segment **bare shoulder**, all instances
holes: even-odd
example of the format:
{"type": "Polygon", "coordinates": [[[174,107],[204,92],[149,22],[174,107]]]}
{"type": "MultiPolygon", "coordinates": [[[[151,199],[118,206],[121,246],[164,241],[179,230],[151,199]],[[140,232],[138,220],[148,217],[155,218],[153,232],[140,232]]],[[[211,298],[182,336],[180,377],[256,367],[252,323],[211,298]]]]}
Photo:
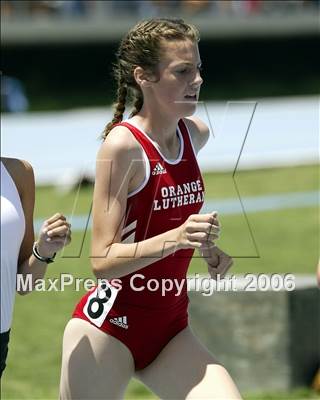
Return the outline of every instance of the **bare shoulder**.
{"type": "Polygon", "coordinates": [[[144,164],[143,151],[139,143],[127,127],[123,126],[117,126],[111,130],[102,144],[97,155],[96,176],[96,181],[105,182],[107,178],[107,174],[111,173],[112,181],[123,181],[124,178],[128,179],[130,191],[132,189],[131,184],[134,188],[137,180],[140,182],[140,175],[143,175],[141,179],[143,181],[144,173],[144,164]]]}
{"type": "Polygon", "coordinates": [[[20,159],[14,158],[1,157],[1,160],[4,164],[7,169],[11,172],[11,171],[16,174],[28,174],[33,173],[33,169],[31,165],[28,161],[20,159]]]}
{"type": "Polygon", "coordinates": [[[134,136],[127,127],[123,126],[117,126],[110,131],[106,138],[103,142],[98,153],[98,157],[111,156],[111,158],[116,157],[121,157],[127,158],[132,160],[141,156],[142,152],[140,144],[137,141],[134,136]]]}
{"type": "Polygon", "coordinates": [[[34,174],[33,169],[31,165],[28,161],[14,158],[1,158],[2,161],[9,173],[15,183],[16,186],[21,197],[27,191],[34,187],[34,174]]]}
{"type": "Polygon", "coordinates": [[[208,127],[200,118],[193,116],[192,117],[184,118],[184,122],[185,122],[189,130],[194,147],[197,153],[205,144],[206,144],[209,138],[210,131],[208,127]]]}

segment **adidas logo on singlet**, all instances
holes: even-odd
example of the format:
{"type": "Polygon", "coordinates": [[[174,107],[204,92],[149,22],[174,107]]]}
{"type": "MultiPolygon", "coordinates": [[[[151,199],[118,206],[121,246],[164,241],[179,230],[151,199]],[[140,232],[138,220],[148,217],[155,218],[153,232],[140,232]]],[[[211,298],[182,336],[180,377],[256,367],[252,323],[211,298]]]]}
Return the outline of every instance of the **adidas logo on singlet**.
{"type": "Polygon", "coordinates": [[[156,175],[163,174],[167,173],[166,169],[158,162],[152,172],[152,175],[156,175]]]}
{"type": "Polygon", "coordinates": [[[124,317],[116,317],[109,320],[112,324],[114,324],[125,329],[128,329],[127,320],[127,316],[122,316],[124,317]]]}

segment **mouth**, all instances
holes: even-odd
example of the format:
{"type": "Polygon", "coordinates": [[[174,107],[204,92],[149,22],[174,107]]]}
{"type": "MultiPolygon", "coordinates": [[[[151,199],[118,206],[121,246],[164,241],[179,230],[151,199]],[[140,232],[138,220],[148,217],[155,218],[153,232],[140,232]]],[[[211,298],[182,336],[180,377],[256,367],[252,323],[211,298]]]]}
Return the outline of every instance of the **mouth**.
{"type": "Polygon", "coordinates": [[[192,101],[197,101],[197,96],[196,94],[194,95],[187,95],[183,97],[186,99],[192,101]]]}

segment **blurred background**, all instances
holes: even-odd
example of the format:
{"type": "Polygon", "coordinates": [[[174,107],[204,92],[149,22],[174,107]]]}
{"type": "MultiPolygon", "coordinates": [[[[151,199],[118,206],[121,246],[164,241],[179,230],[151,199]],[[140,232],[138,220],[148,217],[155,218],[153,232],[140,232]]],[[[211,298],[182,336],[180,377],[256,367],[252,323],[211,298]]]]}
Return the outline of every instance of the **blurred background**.
{"type": "MultiPolygon", "coordinates": [[[[218,244],[235,258],[233,273],[242,279],[245,274],[294,274],[297,289],[293,292],[266,290],[258,293],[214,294],[206,308],[212,321],[219,317],[217,308],[227,309],[227,327],[220,336],[214,325],[203,325],[206,317],[201,313],[202,295],[191,293],[194,328],[213,352],[217,354],[231,372],[247,399],[278,399],[319,398],[313,383],[320,360],[319,292],[316,288],[316,267],[319,256],[319,90],[319,1],[223,0],[173,1],[7,1],[1,0],[1,41],[2,45],[1,86],[1,156],[27,159],[33,165],[36,179],[35,227],[39,228],[41,221],[59,210],[69,216],[73,225],[73,242],[48,272],[48,277],[55,279],[65,272],[81,278],[92,278],[89,256],[90,234],[90,217],[96,152],[100,144],[99,136],[112,115],[112,104],[116,87],[111,73],[117,47],[122,35],[139,20],[154,17],[181,17],[197,26],[201,34],[200,48],[204,81],[197,113],[210,127],[211,136],[207,146],[198,154],[206,185],[206,202],[204,210],[218,210],[224,231],[218,244]],[[233,304],[242,304],[243,308],[236,312],[233,304]],[[263,346],[253,346],[258,336],[263,346]],[[257,320],[262,314],[266,325],[257,320]],[[282,309],[282,315],[273,312],[282,309]],[[299,353],[290,351],[299,347],[299,353]]],[[[84,289],[77,291],[71,287],[59,292],[40,292],[17,298],[8,365],[1,386],[2,398],[49,399],[57,397],[63,329],[84,289]]],[[[126,399],[156,398],[137,381],[132,381],[126,399]]],[[[207,274],[205,266],[196,254],[190,266],[190,274],[207,274]]]]}

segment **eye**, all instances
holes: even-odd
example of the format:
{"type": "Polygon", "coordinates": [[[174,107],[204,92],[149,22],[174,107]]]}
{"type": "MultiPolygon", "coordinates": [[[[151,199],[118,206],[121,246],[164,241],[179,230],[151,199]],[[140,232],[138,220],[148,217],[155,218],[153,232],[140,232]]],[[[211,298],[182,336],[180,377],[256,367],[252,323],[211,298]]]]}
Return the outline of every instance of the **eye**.
{"type": "Polygon", "coordinates": [[[178,70],[177,73],[182,74],[186,73],[188,70],[185,68],[186,69],[178,70]]]}
{"type": "Polygon", "coordinates": [[[201,72],[203,71],[203,66],[201,65],[197,67],[200,73],[201,72]]]}

